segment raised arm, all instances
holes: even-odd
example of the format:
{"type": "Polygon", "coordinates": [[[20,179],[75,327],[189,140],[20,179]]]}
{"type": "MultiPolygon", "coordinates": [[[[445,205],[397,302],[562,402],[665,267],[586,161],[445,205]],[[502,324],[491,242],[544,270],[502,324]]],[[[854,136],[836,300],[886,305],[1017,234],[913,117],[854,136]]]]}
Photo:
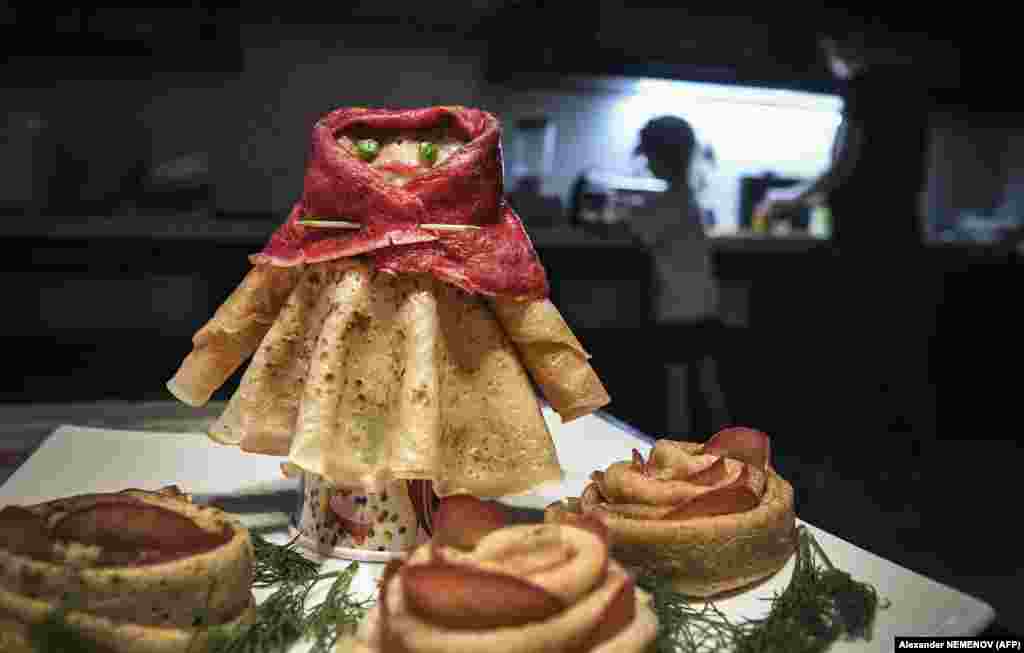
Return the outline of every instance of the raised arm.
{"type": "Polygon", "coordinates": [[[793,198],[781,200],[768,200],[758,205],[755,210],[755,222],[762,221],[769,223],[786,218],[805,207],[818,205],[824,202],[830,192],[839,187],[850,175],[856,165],[863,140],[863,127],[862,122],[846,117],[838,128],[832,149],[832,160],[830,166],[808,186],[793,198]]]}

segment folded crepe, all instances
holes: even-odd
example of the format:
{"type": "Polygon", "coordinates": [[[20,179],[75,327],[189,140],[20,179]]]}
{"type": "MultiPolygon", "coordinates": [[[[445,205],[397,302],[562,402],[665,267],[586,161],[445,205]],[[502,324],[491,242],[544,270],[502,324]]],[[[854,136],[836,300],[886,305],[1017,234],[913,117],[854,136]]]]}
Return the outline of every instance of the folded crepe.
{"type": "Polygon", "coordinates": [[[338,485],[374,486],[396,479],[430,479],[441,496],[465,491],[487,497],[517,492],[562,475],[530,378],[565,421],[594,411],[610,401],[583,348],[548,297],[547,276],[519,219],[502,198],[499,123],[489,113],[457,106],[404,111],[341,109],[316,123],[302,198],[261,252],[250,257],[255,268],[193,340],[194,349],[167,386],[177,398],[201,406],[251,354],[252,360],[226,410],[211,428],[210,437],[250,452],[289,456],[293,463],[338,485]]]}
{"type": "Polygon", "coordinates": [[[599,524],[582,521],[575,524],[514,525],[487,532],[469,548],[450,546],[433,541],[414,550],[405,563],[391,565],[382,579],[381,597],[355,634],[339,640],[338,650],[354,653],[380,653],[397,650],[418,653],[455,651],[489,653],[577,652],[582,653],[640,652],[648,649],[657,635],[658,623],[649,595],[636,587],[631,576],[609,555],[606,532],[599,524]]]}
{"type": "Polygon", "coordinates": [[[236,441],[246,451],[289,456],[292,462],[341,486],[373,487],[393,479],[432,479],[439,495],[463,491],[487,496],[522,491],[537,483],[560,478],[560,470],[550,436],[526,374],[508,340],[484,303],[428,275],[388,275],[356,259],[343,259],[309,267],[249,366],[224,418],[215,423],[213,435],[224,442],[236,441]]]}
{"type": "Polygon", "coordinates": [[[659,439],[646,462],[635,449],[632,460],[613,463],[605,471],[596,471],[581,496],[552,504],[545,512],[546,522],[571,522],[582,515],[600,520],[610,531],[615,556],[633,570],[668,578],[676,589],[691,595],[706,597],[745,587],[780,570],[796,548],[793,488],[771,468],[769,436],[752,428],[734,427],[720,431],[704,444],[659,439]]]}
{"type": "Polygon", "coordinates": [[[193,351],[187,356],[178,373],[167,385],[171,393],[183,402],[196,407],[206,404],[214,392],[254,353],[301,276],[302,266],[288,268],[265,265],[253,267],[240,284],[219,308],[211,320],[193,336],[193,351]]]}
{"type": "Polygon", "coordinates": [[[610,398],[594,369],[589,363],[590,354],[585,351],[551,300],[520,301],[496,298],[490,301],[504,330],[517,347],[524,362],[545,398],[560,415],[564,423],[591,413],[608,404],[610,398]]]}

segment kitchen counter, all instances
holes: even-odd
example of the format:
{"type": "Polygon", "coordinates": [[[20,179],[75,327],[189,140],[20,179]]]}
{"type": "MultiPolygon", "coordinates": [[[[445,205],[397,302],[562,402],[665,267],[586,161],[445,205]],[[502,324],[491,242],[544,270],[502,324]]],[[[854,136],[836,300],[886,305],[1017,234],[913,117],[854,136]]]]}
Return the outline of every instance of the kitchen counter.
{"type": "MultiPolygon", "coordinates": [[[[15,238],[70,240],[114,239],[151,239],[161,241],[213,241],[229,244],[261,246],[280,223],[277,219],[241,218],[223,218],[194,214],[90,216],[44,216],[8,215],[0,220],[0,237],[15,238]]],[[[729,252],[744,251],[794,253],[828,246],[828,241],[803,234],[779,235],[761,235],[750,233],[731,233],[711,236],[714,250],[729,252]]],[[[565,248],[608,249],[637,247],[635,242],[625,234],[598,235],[589,231],[565,226],[532,226],[527,222],[530,237],[538,249],[565,248]]]]}
{"type": "MultiPolygon", "coordinates": [[[[70,216],[34,219],[11,215],[0,221],[0,233],[14,246],[2,265],[10,290],[8,317],[0,330],[14,349],[35,354],[10,364],[0,383],[0,402],[162,398],[164,382],[189,351],[192,337],[249,269],[247,255],[257,251],[278,223],[269,216],[212,217],[200,214],[83,219],[70,216]]],[[[736,371],[735,409],[781,431],[810,432],[828,418],[842,389],[869,387],[869,382],[837,369],[825,352],[858,338],[838,312],[824,308],[837,289],[854,287],[856,274],[830,242],[799,235],[773,236],[740,234],[715,237],[715,269],[722,288],[723,313],[730,324],[745,327],[725,369],[736,371]],[[796,386],[812,399],[807,410],[790,408],[796,386]]],[[[927,274],[919,299],[921,321],[928,329],[930,374],[937,393],[936,412],[941,437],[953,437],[967,429],[1012,434],[1012,387],[1000,382],[999,368],[1018,365],[1022,359],[1008,343],[1014,342],[1013,296],[1020,283],[1020,256],[990,248],[939,245],[911,263],[927,274]]],[[[636,423],[664,418],[637,377],[637,357],[611,337],[588,336],[587,331],[642,333],[652,310],[653,284],[650,255],[622,234],[608,237],[578,229],[537,225],[528,228],[550,276],[553,300],[573,329],[587,336],[600,372],[610,378],[620,415],[636,423]]],[[[869,287],[849,300],[870,313],[873,299],[869,287]]],[[[663,373],[651,363],[640,378],[652,378],[663,373]]],[[[869,414],[882,421],[891,417],[881,407],[869,414]]]]}
{"type": "MultiPolygon", "coordinates": [[[[8,213],[0,216],[0,238],[72,240],[117,239],[152,240],[164,242],[198,241],[257,247],[262,245],[284,217],[216,217],[206,213],[128,214],[108,216],[42,216],[8,213]]],[[[810,252],[829,252],[835,248],[830,240],[798,232],[783,234],[762,234],[745,230],[738,232],[711,233],[712,248],[716,253],[795,254],[810,252]]],[[[532,225],[525,220],[531,238],[538,249],[634,249],[637,245],[622,229],[610,230],[607,235],[568,226],[532,225]]],[[[1013,258],[1024,254],[1024,241],[1014,249],[967,243],[935,243],[929,245],[928,250],[957,256],[969,256],[972,260],[1013,258]]]]}
{"type": "Polygon", "coordinates": [[[169,214],[165,215],[73,216],[19,216],[9,215],[0,222],[0,236],[7,238],[42,238],[68,240],[104,239],[200,240],[242,244],[262,244],[278,225],[277,221],[266,219],[240,219],[230,218],[218,219],[205,214],[169,214]]]}

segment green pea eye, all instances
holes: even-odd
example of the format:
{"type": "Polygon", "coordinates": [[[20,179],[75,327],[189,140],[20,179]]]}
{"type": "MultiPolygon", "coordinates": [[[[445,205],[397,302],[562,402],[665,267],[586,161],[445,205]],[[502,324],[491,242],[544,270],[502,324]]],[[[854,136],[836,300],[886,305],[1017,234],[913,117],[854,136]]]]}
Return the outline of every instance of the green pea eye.
{"type": "Polygon", "coordinates": [[[365,161],[371,161],[376,157],[380,149],[380,145],[376,140],[370,139],[364,139],[356,142],[355,146],[358,156],[365,161]]]}
{"type": "Polygon", "coordinates": [[[419,144],[419,153],[420,159],[429,165],[433,165],[436,161],[438,157],[438,148],[434,143],[428,142],[424,142],[419,144]]]}

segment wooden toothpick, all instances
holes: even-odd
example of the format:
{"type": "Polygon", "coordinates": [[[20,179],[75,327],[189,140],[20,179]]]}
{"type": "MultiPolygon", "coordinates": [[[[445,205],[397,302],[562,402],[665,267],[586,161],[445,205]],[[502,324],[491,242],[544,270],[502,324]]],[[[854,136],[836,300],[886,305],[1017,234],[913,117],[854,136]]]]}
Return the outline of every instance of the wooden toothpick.
{"type": "MultiPolygon", "coordinates": [[[[362,224],[353,222],[336,220],[306,219],[296,221],[298,225],[320,228],[354,229],[358,229],[362,228],[362,224]]],[[[417,225],[424,229],[438,231],[456,231],[477,230],[482,227],[475,225],[441,224],[426,223],[417,225]]]]}
{"type": "Polygon", "coordinates": [[[438,224],[420,224],[419,226],[424,229],[442,231],[455,231],[476,230],[482,228],[475,225],[438,224]]]}
{"type": "Polygon", "coordinates": [[[323,220],[317,219],[309,219],[307,220],[297,220],[298,225],[322,228],[358,229],[362,228],[362,224],[346,221],[323,220]]]}

